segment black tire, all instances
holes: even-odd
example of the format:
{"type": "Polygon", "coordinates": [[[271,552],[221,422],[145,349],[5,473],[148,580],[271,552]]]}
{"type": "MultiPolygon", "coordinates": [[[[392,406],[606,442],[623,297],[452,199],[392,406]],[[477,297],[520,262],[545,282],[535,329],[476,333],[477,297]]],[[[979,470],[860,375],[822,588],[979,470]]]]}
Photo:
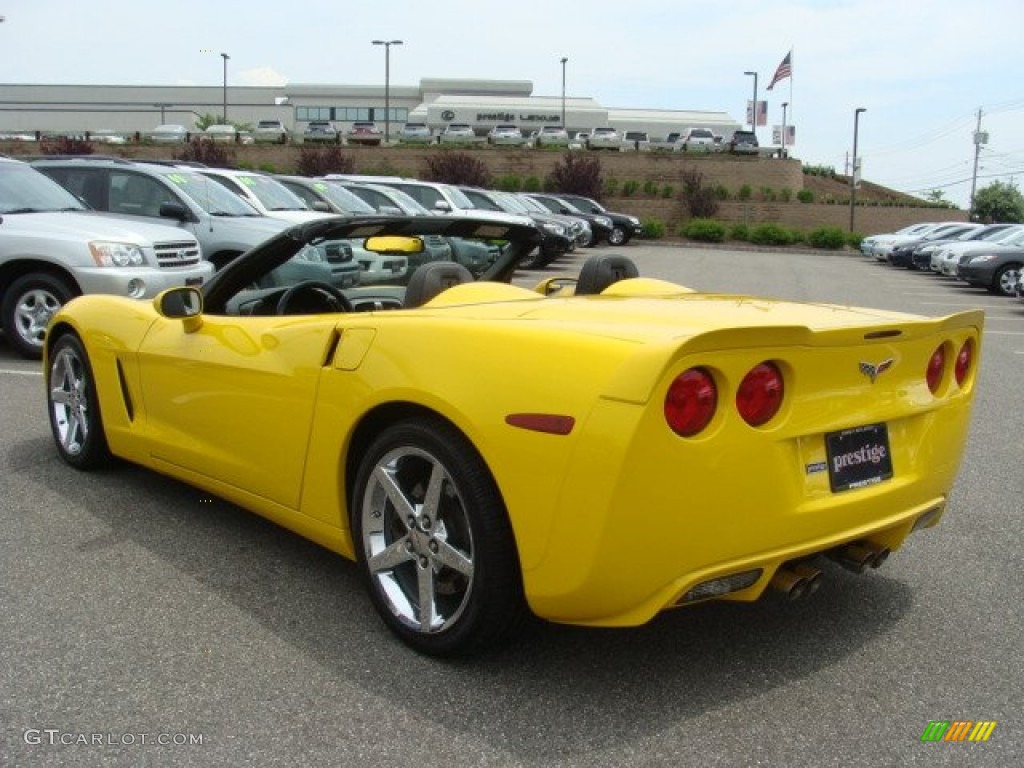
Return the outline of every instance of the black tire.
{"type": "Polygon", "coordinates": [[[3,303],[0,309],[0,322],[6,339],[19,354],[30,359],[41,359],[47,325],[54,314],[75,295],[75,291],[60,277],[44,273],[31,273],[14,280],[4,294],[3,303]]]}
{"type": "Polygon", "coordinates": [[[366,451],[357,474],[351,506],[352,526],[357,556],[372,602],[384,622],[401,640],[421,653],[437,656],[465,655],[495,645],[511,637],[527,614],[514,538],[503,501],[483,460],[464,436],[444,420],[427,416],[399,422],[383,430],[366,451]],[[429,614],[421,609],[423,598],[430,598],[429,614]]]}
{"type": "Polygon", "coordinates": [[[518,262],[518,267],[522,269],[539,269],[544,267],[550,260],[545,257],[540,246],[518,262]]]}
{"type": "Polygon", "coordinates": [[[625,245],[629,241],[629,236],[623,227],[615,225],[612,229],[608,236],[608,241],[610,245],[617,246],[625,245]]]}
{"type": "Polygon", "coordinates": [[[1016,284],[1021,268],[1020,264],[1011,263],[1005,265],[996,272],[989,288],[990,291],[999,295],[1011,297],[1016,296],[1016,284]]]}
{"type": "Polygon", "coordinates": [[[240,256],[241,252],[222,252],[212,255],[209,259],[213,265],[216,272],[218,272],[240,256]]]}
{"type": "Polygon", "coordinates": [[[98,469],[109,465],[112,459],[105,436],[94,376],[88,356],[79,338],[72,333],[65,333],[52,344],[46,376],[47,407],[52,433],[59,453],[62,459],[75,468],[82,470],[98,469]]]}

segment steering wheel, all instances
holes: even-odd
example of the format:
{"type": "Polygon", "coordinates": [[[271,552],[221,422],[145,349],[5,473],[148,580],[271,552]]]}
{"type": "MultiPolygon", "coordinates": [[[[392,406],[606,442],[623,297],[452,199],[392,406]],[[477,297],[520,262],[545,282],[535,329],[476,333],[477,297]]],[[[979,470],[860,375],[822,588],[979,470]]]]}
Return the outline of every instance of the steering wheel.
{"type": "Polygon", "coordinates": [[[314,280],[310,280],[297,283],[289,288],[280,296],[276,308],[276,315],[299,314],[314,314],[324,312],[350,312],[354,311],[351,301],[338,289],[327,283],[314,280]]]}

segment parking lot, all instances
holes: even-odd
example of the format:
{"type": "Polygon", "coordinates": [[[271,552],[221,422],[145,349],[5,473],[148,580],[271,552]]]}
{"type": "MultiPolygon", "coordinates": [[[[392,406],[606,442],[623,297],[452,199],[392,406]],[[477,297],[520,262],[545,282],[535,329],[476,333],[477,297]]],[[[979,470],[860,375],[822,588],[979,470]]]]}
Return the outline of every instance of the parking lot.
{"type": "MultiPolygon", "coordinates": [[[[78,474],[61,462],[51,444],[38,365],[18,358],[0,337],[0,523],[3,533],[0,665],[4,765],[501,766],[691,766],[1012,765],[1024,762],[1021,730],[1023,569],[1019,534],[1024,484],[1021,447],[1024,430],[1024,303],[849,254],[741,251],[635,244],[619,250],[635,259],[643,275],[674,280],[698,289],[883,308],[932,315],[983,307],[987,317],[972,431],[959,480],[941,526],[916,534],[878,570],[859,576],[831,567],[818,593],[790,604],[774,597],[755,604],[705,604],[664,615],[645,627],[618,631],[535,625],[512,647],[471,661],[445,662],[416,655],[400,644],[376,618],[352,564],[234,506],[153,473],[126,466],[103,474],[78,474]],[[922,732],[934,721],[996,721],[988,742],[921,742],[922,732]]],[[[576,252],[547,270],[518,278],[573,272],[589,252],[576,252]]]]}

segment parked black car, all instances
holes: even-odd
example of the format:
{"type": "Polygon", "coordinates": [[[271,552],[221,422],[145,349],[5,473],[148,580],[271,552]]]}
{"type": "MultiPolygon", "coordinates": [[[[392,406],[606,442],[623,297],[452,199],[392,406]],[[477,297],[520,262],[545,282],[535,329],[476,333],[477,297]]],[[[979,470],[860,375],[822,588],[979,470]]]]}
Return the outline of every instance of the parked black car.
{"type": "Polygon", "coordinates": [[[573,194],[563,193],[557,193],[557,197],[566,201],[576,208],[585,213],[607,216],[612,221],[612,228],[607,237],[608,243],[612,245],[624,245],[635,236],[642,236],[643,229],[639,218],[631,215],[608,211],[599,203],[591,198],[573,194]]]}
{"type": "Polygon", "coordinates": [[[543,205],[553,213],[583,218],[590,224],[592,236],[591,241],[586,245],[593,246],[599,242],[608,240],[613,228],[613,222],[607,214],[595,214],[581,210],[568,201],[554,194],[542,193],[528,193],[529,196],[543,205]]]}
{"type": "Polygon", "coordinates": [[[519,262],[520,267],[526,269],[537,269],[545,266],[575,247],[566,225],[554,214],[548,215],[531,211],[515,200],[515,195],[507,192],[479,189],[465,186],[459,188],[479,210],[494,211],[529,217],[537,224],[541,234],[540,246],[519,262]]]}

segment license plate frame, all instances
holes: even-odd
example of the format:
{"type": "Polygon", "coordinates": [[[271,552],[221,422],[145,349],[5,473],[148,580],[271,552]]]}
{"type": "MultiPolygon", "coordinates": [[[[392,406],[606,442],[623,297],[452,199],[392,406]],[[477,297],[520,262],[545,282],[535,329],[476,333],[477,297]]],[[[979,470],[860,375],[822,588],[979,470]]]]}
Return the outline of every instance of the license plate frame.
{"type": "Polygon", "coordinates": [[[833,493],[856,489],[880,483],[893,477],[892,459],[888,429],[886,423],[877,423],[826,433],[825,440],[830,487],[833,493]]]}

